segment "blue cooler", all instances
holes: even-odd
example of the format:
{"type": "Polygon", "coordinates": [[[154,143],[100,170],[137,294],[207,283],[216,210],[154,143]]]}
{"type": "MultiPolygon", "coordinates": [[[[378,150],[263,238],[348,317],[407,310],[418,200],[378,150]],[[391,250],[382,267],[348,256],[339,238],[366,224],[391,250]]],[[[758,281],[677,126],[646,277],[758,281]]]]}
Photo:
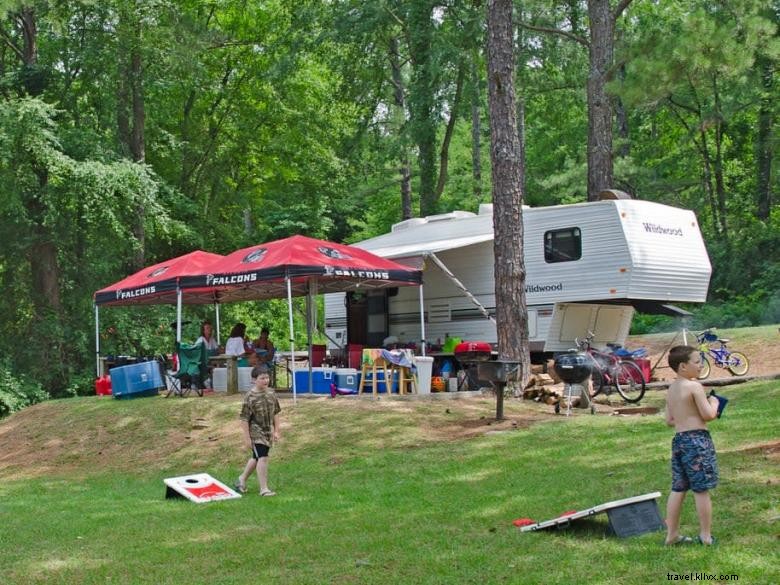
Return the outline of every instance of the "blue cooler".
{"type": "MultiPolygon", "coordinates": [[[[331,384],[335,381],[334,376],[335,368],[312,367],[312,387],[311,392],[317,394],[326,394],[330,395],[331,389],[331,384]]],[[[309,368],[295,369],[296,391],[299,393],[310,392],[309,386],[309,368]]]]}
{"type": "Polygon", "coordinates": [[[112,393],[115,398],[133,398],[158,395],[158,389],[165,389],[166,385],[161,372],[160,364],[156,361],[149,361],[124,366],[114,367],[110,371],[112,393]]]}
{"type": "Polygon", "coordinates": [[[357,369],[353,368],[335,368],[335,382],[337,390],[341,392],[348,392],[357,393],[358,389],[358,384],[360,377],[357,369]]]}
{"type": "MultiPolygon", "coordinates": [[[[377,393],[387,393],[387,386],[385,381],[384,370],[378,368],[377,373],[377,393]]],[[[366,379],[365,384],[363,387],[363,393],[373,393],[372,385],[373,375],[372,370],[368,370],[366,374],[366,379]]],[[[398,392],[398,372],[395,370],[391,384],[391,392],[398,392]]],[[[359,375],[358,380],[360,385],[360,377],[359,375]]]]}

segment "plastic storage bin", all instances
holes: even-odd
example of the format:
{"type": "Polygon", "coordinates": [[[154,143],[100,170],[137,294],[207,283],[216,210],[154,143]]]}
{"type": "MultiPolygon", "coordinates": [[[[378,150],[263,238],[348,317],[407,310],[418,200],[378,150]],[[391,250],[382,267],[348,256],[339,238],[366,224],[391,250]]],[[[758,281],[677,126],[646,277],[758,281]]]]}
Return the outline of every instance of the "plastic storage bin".
{"type": "MultiPolygon", "coordinates": [[[[330,394],[331,390],[331,385],[334,381],[335,368],[312,367],[312,387],[311,392],[317,394],[330,394]]],[[[309,385],[309,368],[295,369],[296,393],[310,392],[309,385]]]]}
{"type": "Polygon", "coordinates": [[[166,387],[161,371],[159,363],[155,361],[150,361],[116,367],[110,369],[111,387],[114,398],[132,398],[157,395],[159,390],[166,387]]]}
{"type": "MultiPolygon", "coordinates": [[[[214,368],[212,371],[212,387],[215,392],[227,392],[227,368],[214,368]]],[[[251,372],[253,368],[249,367],[238,367],[238,388],[239,392],[247,392],[252,389],[253,384],[251,377],[251,372]]]]}

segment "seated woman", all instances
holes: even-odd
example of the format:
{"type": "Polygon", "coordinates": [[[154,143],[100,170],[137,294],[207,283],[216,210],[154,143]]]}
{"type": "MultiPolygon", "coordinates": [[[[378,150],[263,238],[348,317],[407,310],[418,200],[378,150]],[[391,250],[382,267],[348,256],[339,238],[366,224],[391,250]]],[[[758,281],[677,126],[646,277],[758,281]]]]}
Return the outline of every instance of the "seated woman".
{"type": "Polygon", "coordinates": [[[225,345],[225,353],[229,355],[234,355],[239,357],[238,366],[247,366],[249,363],[247,356],[253,351],[251,347],[248,343],[245,337],[246,329],[246,324],[238,322],[231,330],[230,336],[225,345]]]}
{"type": "Polygon", "coordinates": [[[213,328],[211,322],[207,320],[203,320],[201,327],[201,335],[196,341],[196,343],[203,343],[206,347],[209,354],[213,354],[218,353],[219,347],[217,341],[213,336],[213,328]]]}
{"type": "Polygon", "coordinates": [[[270,368],[273,363],[275,353],[275,349],[274,345],[269,338],[269,330],[267,327],[263,327],[260,334],[260,337],[253,341],[254,350],[257,356],[257,365],[265,365],[270,368]]]}

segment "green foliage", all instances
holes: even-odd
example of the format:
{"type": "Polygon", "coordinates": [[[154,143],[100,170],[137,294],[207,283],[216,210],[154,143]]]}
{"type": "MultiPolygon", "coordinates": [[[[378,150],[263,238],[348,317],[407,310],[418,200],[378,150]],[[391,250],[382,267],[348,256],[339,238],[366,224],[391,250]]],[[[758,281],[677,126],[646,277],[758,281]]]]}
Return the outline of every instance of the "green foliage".
{"type": "Polygon", "coordinates": [[[0,364],[0,419],[27,406],[41,402],[49,398],[48,394],[40,385],[29,377],[23,374],[14,373],[9,363],[4,362],[0,364]]]}
{"type": "MultiPolygon", "coordinates": [[[[448,173],[441,198],[422,205],[430,213],[462,209],[473,211],[491,198],[484,45],[485,3],[342,0],[202,3],[194,1],[33,3],[0,0],[0,31],[5,45],[0,55],[0,247],[0,350],[19,372],[33,375],[57,396],[90,392],[94,358],[93,292],[132,273],[141,244],[136,234],[142,222],[146,264],[198,249],[222,252],[298,233],[352,243],[384,232],[401,219],[400,168],[409,163],[413,210],[421,209],[421,193],[430,191],[440,165],[439,151],[453,109],[458,68],[477,73],[467,78],[448,153],[448,173]],[[133,113],[130,97],[123,95],[131,50],[141,58],[145,163],[130,163],[119,127],[120,116],[133,113]],[[39,293],[34,250],[51,242],[56,248],[58,309],[53,311],[39,293]],[[37,63],[23,63],[18,54],[25,41],[17,14],[22,5],[35,7],[37,63]],[[481,195],[475,196],[470,101],[476,96],[480,123],[481,195]],[[47,349],[48,368],[20,340],[33,339],[47,349]],[[396,41],[399,80],[392,78],[390,43],[396,41]]],[[[696,210],[712,261],[711,303],[702,314],[731,323],[759,322],[777,316],[780,248],[776,197],[770,220],[756,221],[758,115],[761,103],[777,104],[779,83],[760,79],[758,62],[778,62],[777,2],[683,0],[679,2],[633,2],[617,24],[616,70],[611,89],[628,111],[628,137],[615,142],[630,152],[615,158],[616,185],[642,198],[696,210]]],[[[585,94],[588,72],[587,49],[563,36],[517,27],[517,95],[525,107],[526,204],[543,206],[585,199],[587,116],[585,94]]],[[[104,340],[111,352],[149,354],[170,349],[175,310],[164,308],[101,311],[101,331],[114,324],[117,334],[104,340]]],[[[518,20],[587,37],[585,3],[530,0],[517,7],[518,20]]],[[[287,345],[288,327],[284,301],[222,307],[223,323],[270,324],[273,338],[287,345]]],[[[211,307],[185,307],[185,320],[215,319],[211,307]]],[[[300,310],[296,312],[296,345],[306,341],[300,310]]],[[[663,321],[638,317],[638,328],[663,327],[663,321]]],[[[197,335],[195,324],[185,329],[185,338],[197,335]]]]}

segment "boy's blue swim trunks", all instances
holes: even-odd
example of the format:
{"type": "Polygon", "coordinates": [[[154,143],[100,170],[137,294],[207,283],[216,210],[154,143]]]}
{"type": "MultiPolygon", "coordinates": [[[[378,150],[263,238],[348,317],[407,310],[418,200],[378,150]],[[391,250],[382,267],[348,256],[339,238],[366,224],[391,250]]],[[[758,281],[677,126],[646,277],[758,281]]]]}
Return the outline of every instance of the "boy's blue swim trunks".
{"type": "Polygon", "coordinates": [[[719,478],[718,469],[714,444],[708,431],[700,429],[676,433],[673,439],[671,463],[672,469],[672,491],[679,492],[690,490],[697,492],[709,490],[717,486],[719,478]]]}

